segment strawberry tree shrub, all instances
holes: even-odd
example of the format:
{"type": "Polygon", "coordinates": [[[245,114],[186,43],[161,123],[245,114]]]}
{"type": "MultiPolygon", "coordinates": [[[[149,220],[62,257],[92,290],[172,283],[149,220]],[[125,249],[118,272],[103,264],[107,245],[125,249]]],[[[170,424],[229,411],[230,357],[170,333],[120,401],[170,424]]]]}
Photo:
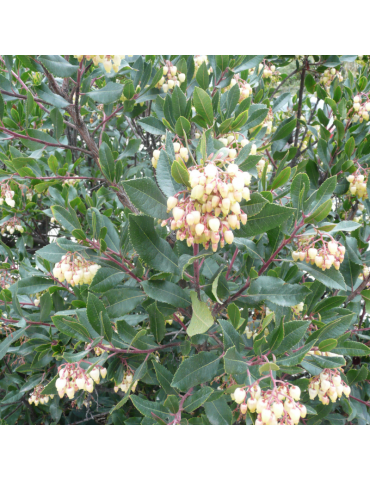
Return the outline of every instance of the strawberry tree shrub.
{"type": "Polygon", "coordinates": [[[264,56],[260,55],[1,55],[0,60],[0,232],[0,417],[3,424],[239,425],[348,425],[369,423],[370,283],[369,173],[370,157],[369,111],[369,56],[341,55],[264,56]],[[348,72],[343,66],[352,61],[357,67],[348,72]]]}

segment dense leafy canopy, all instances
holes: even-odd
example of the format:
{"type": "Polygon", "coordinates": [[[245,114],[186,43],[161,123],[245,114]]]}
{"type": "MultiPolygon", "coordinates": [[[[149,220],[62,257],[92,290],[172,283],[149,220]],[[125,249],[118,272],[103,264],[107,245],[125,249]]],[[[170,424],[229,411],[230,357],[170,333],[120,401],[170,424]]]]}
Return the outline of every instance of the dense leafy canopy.
{"type": "Polygon", "coordinates": [[[4,55],[0,57],[0,201],[1,205],[0,274],[0,421],[5,424],[75,424],[79,423],[228,425],[233,424],[369,424],[370,284],[368,243],[370,205],[369,56],[153,55],[4,55]]]}

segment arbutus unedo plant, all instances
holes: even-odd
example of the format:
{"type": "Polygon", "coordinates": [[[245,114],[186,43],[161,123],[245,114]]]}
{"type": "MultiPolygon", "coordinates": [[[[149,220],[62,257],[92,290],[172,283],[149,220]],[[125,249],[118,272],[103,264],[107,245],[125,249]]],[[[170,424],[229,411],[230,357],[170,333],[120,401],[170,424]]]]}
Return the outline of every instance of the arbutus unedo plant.
{"type": "Polygon", "coordinates": [[[369,56],[329,55],[0,55],[0,281],[0,420],[2,424],[226,425],[369,425],[370,283],[369,171],[370,167],[369,96],[369,56]]]}

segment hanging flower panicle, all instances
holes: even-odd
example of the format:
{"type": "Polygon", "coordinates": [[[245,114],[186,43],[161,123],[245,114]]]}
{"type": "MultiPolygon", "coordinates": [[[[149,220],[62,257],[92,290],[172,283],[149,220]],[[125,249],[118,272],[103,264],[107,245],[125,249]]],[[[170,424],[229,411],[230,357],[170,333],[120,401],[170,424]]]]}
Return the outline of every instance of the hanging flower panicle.
{"type": "Polygon", "coordinates": [[[293,261],[305,261],[320,268],[324,271],[331,268],[333,265],[336,270],[340,270],[340,265],[344,260],[345,250],[346,252],[346,248],[329,235],[331,239],[329,242],[325,240],[320,232],[317,232],[321,237],[315,240],[315,237],[309,237],[309,239],[302,237],[302,239],[299,243],[299,247],[297,251],[292,252],[293,261]],[[317,242],[321,242],[321,246],[317,247],[317,242]]]}
{"type": "Polygon", "coordinates": [[[348,176],[346,180],[350,183],[349,192],[351,195],[363,200],[368,199],[367,186],[368,176],[366,171],[361,172],[359,168],[355,173],[348,176]]]}
{"type": "Polygon", "coordinates": [[[275,380],[273,389],[262,391],[259,385],[261,378],[252,385],[244,388],[237,388],[231,397],[240,407],[241,414],[245,415],[248,411],[252,413],[257,413],[257,417],[255,425],[298,425],[301,418],[305,418],[307,414],[307,409],[303,404],[299,403],[301,392],[299,387],[283,381],[275,380]]]}
{"type": "Polygon", "coordinates": [[[0,205],[4,205],[4,201],[9,207],[14,208],[15,206],[15,202],[14,197],[15,193],[11,188],[8,183],[2,183],[1,185],[0,200],[0,205]]]}
{"type": "MultiPolygon", "coordinates": [[[[93,61],[94,65],[97,66],[101,63],[109,74],[113,68],[114,72],[118,72],[122,59],[124,59],[126,55],[73,55],[80,63],[84,58],[88,61],[93,61]]],[[[134,55],[127,55],[128,57],[132,57],[134,55]]]]}
{"type": "Polygon", "coordinates": [[[326,369],[318,376],[312,378],[309,387],[309,395],[311,400],[314,400],[317,396],[322,404],[327,405],[330,403],[330,399],[334,403],[344,394],[348,399],[352,390],[342,379],[339,370],[335,369],[335,370],[326,369]]]}
{"type": "Polygon", "coordinates": [[[82,390],[92,394],[94,388],[94,382],[99,385],[100,381],[100,375],[103,379],[107,376],[107,371],[105,368],[95,367],[88,373],[78,365],[74,364],[65,364],[59,371],[59,377],[56,382],[56,387],[59,397],[63,398],[66,394],[69,399],[73,399],[77,391],[82,390]]]}
{"type": "Polygon", "coordinates": [[[133,385],[133,375],[132,373],[129,369],[128,371],[124,373],[123,379],[122,382],[114,387],[114,391],[117,393],[120,389],[123,393],[127,393],[130,389],[131,386],[131,392],[135,392],[138,382],[136,381],[133,385]]]}
{"type": "Polygon", "coordinates": [[[72,286],[87,284],[90,285],[97,271],[102,267],[94,263],[87,260],[78,254],[70,252],[63,256],[61,261],[56,264],[53,270],[53,275],[61,282],[67,281],[72,286]]]}
{"type": "Polygon", "coordinates": [[[24,228],[21,224],[20,220],[16,217],[14,215],[14,217],[7,221],[2,224],[1,229],[1,234],[3,235],[7,232],[12,235],[13,234],[17,231],[18,232],[22,234],[24,232],[24,228]]]}
{"type": "Polygon", "coordinates": [[[248,187],[251,181],[251,177],[249,173],[241,171],[234,162],[237,152],[231,148],[228,152],[228,158],[223,161],[221,156],[207,162],[205,166],[197,166],[189,168],[189,179],[191,187],[191,192],[181,192],[174,196],[169,198],[167,203],[168,211],[172,210],[173,216],[161,223],[163,227],[169,222],[172,230],[177,232],[177,240],[187,240],[187,245],[202,244],[206,250],[211,244],[213,251],[217,251],[219,243],[223,249],[225,243],[232,244],[234,237],[233,230],[240,229],[240,224],[246,225],[247,215],[241,210],[240,203],[242,199],[250,200],[250,191],[248,187]]]}
{"type": "Polygon", "coordinates": [[[34,404],[35,406],[47,404],[49,400],[54,398],[54,395],[43,395],[42,393],[45,387],[41,385],[37,385],[39,386],[36,386],[32,393],[31,393],[29,398],[28,401],[30,405],[34,404]]]}

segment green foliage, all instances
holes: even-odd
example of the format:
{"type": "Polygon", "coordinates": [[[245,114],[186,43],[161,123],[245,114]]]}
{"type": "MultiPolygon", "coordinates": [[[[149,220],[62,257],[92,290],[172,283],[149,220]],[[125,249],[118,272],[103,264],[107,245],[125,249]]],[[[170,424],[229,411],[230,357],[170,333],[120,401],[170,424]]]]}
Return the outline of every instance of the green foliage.
{"type": "MultiPolygon", "coordinates": [[[[306,424],[370,424],[369,405],[370,306],[369,195],[370,138],[367,93],[370,77],[368,56],[210,55],[107,56],[5,55],[0,80],[1,239],[0,244],[0,424],[55,424],[94,423],[103,416],[105,424],[193,424],[212,425],[259,424],[263,418],[250,407],[239,407],[238,390],[247,390],[247,402],[257,384],[268,397],[283,383],[302,390],[298,408],[307,407],[306,424]],[[93,380],[93,388],[58,394],[60,369],[66,366],[93,380]],[[322,375],[350,387],[341,398],[314,396],[311,387],[322,375]],[[344,62],[357,61],[355,70],[345,71],[344,62]],[[216,167],[214,176],[204,173],[208,164],[216,167]],[[299,90],[288,85],[287,71],[299,90]],[[203,233],[197,233],[195,225],[204,225],[203,233]],[[222,193],[221,176],[228,186],[222,193]],[[199,223],[191,216],[198,210],[199,223]]],[[[278,420],[286,424],[291,417],[286,415],[278,420]]]]}

